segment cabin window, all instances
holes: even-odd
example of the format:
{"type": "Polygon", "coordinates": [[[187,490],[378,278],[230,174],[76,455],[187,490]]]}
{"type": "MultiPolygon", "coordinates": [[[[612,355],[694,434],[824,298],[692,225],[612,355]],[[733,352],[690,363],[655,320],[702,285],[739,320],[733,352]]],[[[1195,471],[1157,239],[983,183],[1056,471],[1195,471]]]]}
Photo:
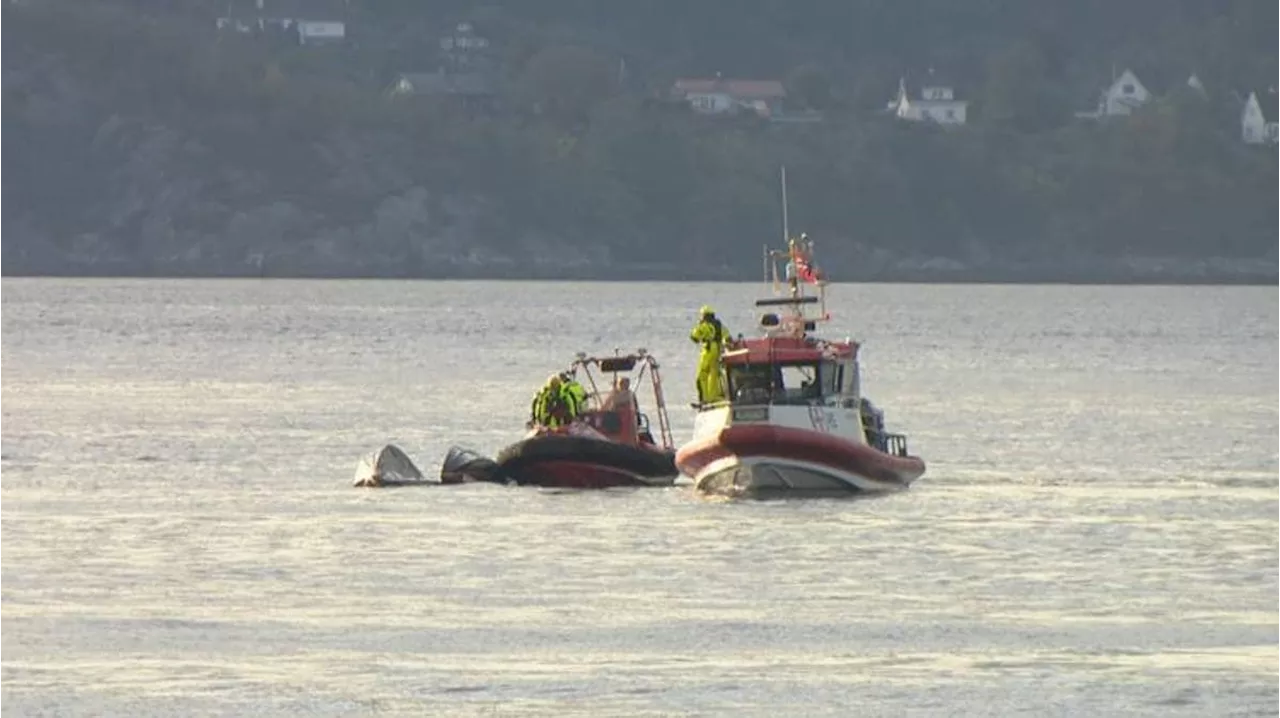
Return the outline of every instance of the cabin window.
{"type": "Polygon", "coordinates": [[[766,403],[770,400],[774,379],[771,365],[736,365],[728,367],[727,373],[731,400],[735,403],[751,404],[766,403]]]}
{"type": "Polygon", "coordinates": [[[732,401],[737,404],[792,403],[804,404],[822,397],[838,393],[841,381],[835,362],[823,362],[821,368],[817,363],[736,365],[728,367],[729,390],[732,401]]]}
{"type": "Polygon", "coordinates": [[[1122,86],[1122,90],[1123,94],[1128,95],[1134,94],[1135,90],[1135,86],[1132,84],[1126,84],[1122,86]]]}
{"type": "Polygon", "coordinates": [[[786,401],[804,401],[822,396],[819,384],[818,369],[816,364],[781,365],[781,389],[782,398],[786,401]]]}
{"type": "Polygon", "coordinates": [[[822,363],[819,374],[820,378],[821,392],[821,396],[833,396],[839,394],[841,386],[841,369],[836,362],[827,361],[822,363]]]}

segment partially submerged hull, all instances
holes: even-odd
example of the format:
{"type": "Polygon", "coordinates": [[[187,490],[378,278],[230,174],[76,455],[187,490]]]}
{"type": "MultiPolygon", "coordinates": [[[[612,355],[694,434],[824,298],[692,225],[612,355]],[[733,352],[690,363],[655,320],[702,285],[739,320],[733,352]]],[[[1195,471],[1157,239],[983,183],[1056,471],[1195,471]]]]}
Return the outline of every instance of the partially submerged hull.
{"type": "Polygon", "coordinates": [[[471,482],[490,482],[503,483],[499,468],[492,459],[485,457],[474,451],[463,447],[453,446],[449,450],[443,463],[440,476],[441,484],[457,484],[471,482]]]}
{"type": "Polygon", "coordinates": [[[826,433],[766,424],[746,424],[726,427],[713,436],[687,444],[677,454],[677,464],[681,471],[694,479],[696,489],[705,493],[737,497],[766,498],[785,496],[828,497],[890,492],[905,489],[925,472],[925,464],[919,457],[894,455],[826,433]]]}

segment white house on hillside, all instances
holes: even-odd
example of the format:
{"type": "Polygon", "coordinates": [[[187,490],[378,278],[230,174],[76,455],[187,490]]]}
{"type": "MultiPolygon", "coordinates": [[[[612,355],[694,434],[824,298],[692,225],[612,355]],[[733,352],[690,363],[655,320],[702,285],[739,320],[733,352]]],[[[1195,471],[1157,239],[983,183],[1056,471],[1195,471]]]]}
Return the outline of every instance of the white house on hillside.
{"type": "Polygon", "coordinates": [[[670,94],[672,98],[686,102],[699,114],[721,114],[741,112],[752,112],[763,117],[768,117],[780,111],[786,94],[783,84],[776,80],[756,80],[726,79],[719,76],[713,79],[678,79],[671,88],[670,94]]]}
{"type": "Polygon", "coordinates": [[[315,0],[308,2],[301,0],[228,0],[225,13],[216,19],[216,27],[220,30],[251,34],[274,32],[295,36],[298,43],[304,45],[344,42],[346,26],[344,20],[347,8],[347,0],[315,0]]]}
{"type": "Polygon", "coordinates": [[[1203,97],[1207,97],[1208,95],[1205,86],[1196,73],[1192,73],[1188,78],[1186,82],[1187,86],[1198,93],[1203,97]]]}
{"type": "MultiPolygon", "coordinates": [[[[1131,115],[1136,110],[1170,88],[1166,87],[1153,87],[1151,82],[1143,83],[1131,69],[1125,69],[1106,86],[1098,96],[1098,105],[1096,110],[1074,114],[1080,118],[1092,119],[1131,115]]],[[[1187,79],[1187,86],[1207,99],[1208,94],[1197,73],[1192,73],[1187,79]]]]}
{"type": "Polygon", "coordinates": [[[921,84],[917,97],[912,97],[905,78],[900,78],[897,96],[887,107],[899,118],[910,121],[931,121],[946,125],[961,125],[966,123],[968,101],[956,99],[954,89],[950,84],[939,80],[931,70],[921,84]]]}
{"type": "Polygon", "coordinates": [[[441,60],[450,72],[461,72],[471,69],[478,69],[483,65],[491,64],[490,50],[491,44],[489,39],[479,34],[471,23],[465,21],[457,24],[452,32],[439,39],[441,60]]]}
{"type": "Polygon", "coordinates": [[[1100,92],[1096,110],[1077,113],[1078,117],[1093,118],[1131,115],[1134,110],[1144,105],[1153,95],[1130,69],[1126,69],[1118,76],[1114,77],[1111,83],[1100,92]]]}
{"type": "Polygon", "coordinates": [[[1250,92],[1241,114],[1242,140],[1250,144],[1276,144],[1278,140],[1277,109],[1277,93],[1275,87],[1271,87],[1266,93],[1250,92]]]}

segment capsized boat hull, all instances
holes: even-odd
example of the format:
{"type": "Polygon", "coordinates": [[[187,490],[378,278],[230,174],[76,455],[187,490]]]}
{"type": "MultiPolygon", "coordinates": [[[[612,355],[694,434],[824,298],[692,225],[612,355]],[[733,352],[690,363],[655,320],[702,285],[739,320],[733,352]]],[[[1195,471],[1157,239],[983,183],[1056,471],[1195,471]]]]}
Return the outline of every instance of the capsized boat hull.
{"type": "Polygon", "coordinates": [[[716,434],[682,447],[675,458],[678,468],[694,480],[696,489],[705,493],[737,497],[764,498],[783,496],[828,497],[890,492],[904,489],[926,472],[923,460],[913,456],[898,456],[827,433],[767,424],[743,424],[726,427],[716,434]]]}
{"type": "Polygon", "coordinates": [[[367,455],[360,460],[355,472],[353,485],[359,487],[383,487],[417,485],[423,485],[432,482],[427,482],[420,471],[404,451],[392,444],[387,444],[378,450],[367,455]]]}
{"type": "Polygon", "coordinates": [[[679,476],[673,452],[572,435],[543,434],[531,437],[506,447],[495,459],[502,480],[524,485],[570,488],[597,488],[671,486],[679,476]]]}

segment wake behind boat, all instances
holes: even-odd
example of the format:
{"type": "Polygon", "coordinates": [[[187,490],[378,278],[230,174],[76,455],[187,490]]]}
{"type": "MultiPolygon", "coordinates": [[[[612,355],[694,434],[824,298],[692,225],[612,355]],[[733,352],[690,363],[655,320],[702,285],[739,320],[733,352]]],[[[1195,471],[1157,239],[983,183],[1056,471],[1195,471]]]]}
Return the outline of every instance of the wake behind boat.
{"type": "Polygon", "coordinates": [[[905,436],[886,432],[882,412],[862,395],[857,341],[828,341],[811,335],[818,322],[830,320],[825,303],[826,281],[812,264],[812,245],[803,234],[799,240],[789,238],[786,252],[766,251],[766,262],[770,264],[776,296],[756,301],[757,307],[778,308],[760,316],[763,337],[746,339],[724,353],[723,360],[728,386],[728,400],[698,406],[693,439],[676,452],[677,468],[694,479],[697,491],[739,497],[768,498],[778,496],[839,496],[904,489],[926,472],[923,460],[909,454],[905,436]],[[787,259],[785,291],[778,279],[777,260],[787,259]],[[817,304],[820,309],[816,316],[807,316],[804,308],[817,304]],[[805,285],[817,287],[817,296],[805,294],[805,285]]]}
{"type": "Polygon", "coordinates": [[[558,425],[532,425],[526,437],[504,448],[493,461],[462,447],[451,447],[440,472],[442,483],[477,481],[569,488],[591,488],[671,486],[678,477],[668,415],[663,395],[659,365],[655,358],[642,349],[630,355],[590,357],[580,353],[566,373],[574,380],[581,373],[591,391],[586,395],[587,408],[569,422],[558,425]],[[658,435],[655,440],[649,416],[642,412],[635,392],[647,381],[652,390],[658,435]],[[597,373],[611,376],[607,391],[602,391],[596,380],[597,373]]]}

